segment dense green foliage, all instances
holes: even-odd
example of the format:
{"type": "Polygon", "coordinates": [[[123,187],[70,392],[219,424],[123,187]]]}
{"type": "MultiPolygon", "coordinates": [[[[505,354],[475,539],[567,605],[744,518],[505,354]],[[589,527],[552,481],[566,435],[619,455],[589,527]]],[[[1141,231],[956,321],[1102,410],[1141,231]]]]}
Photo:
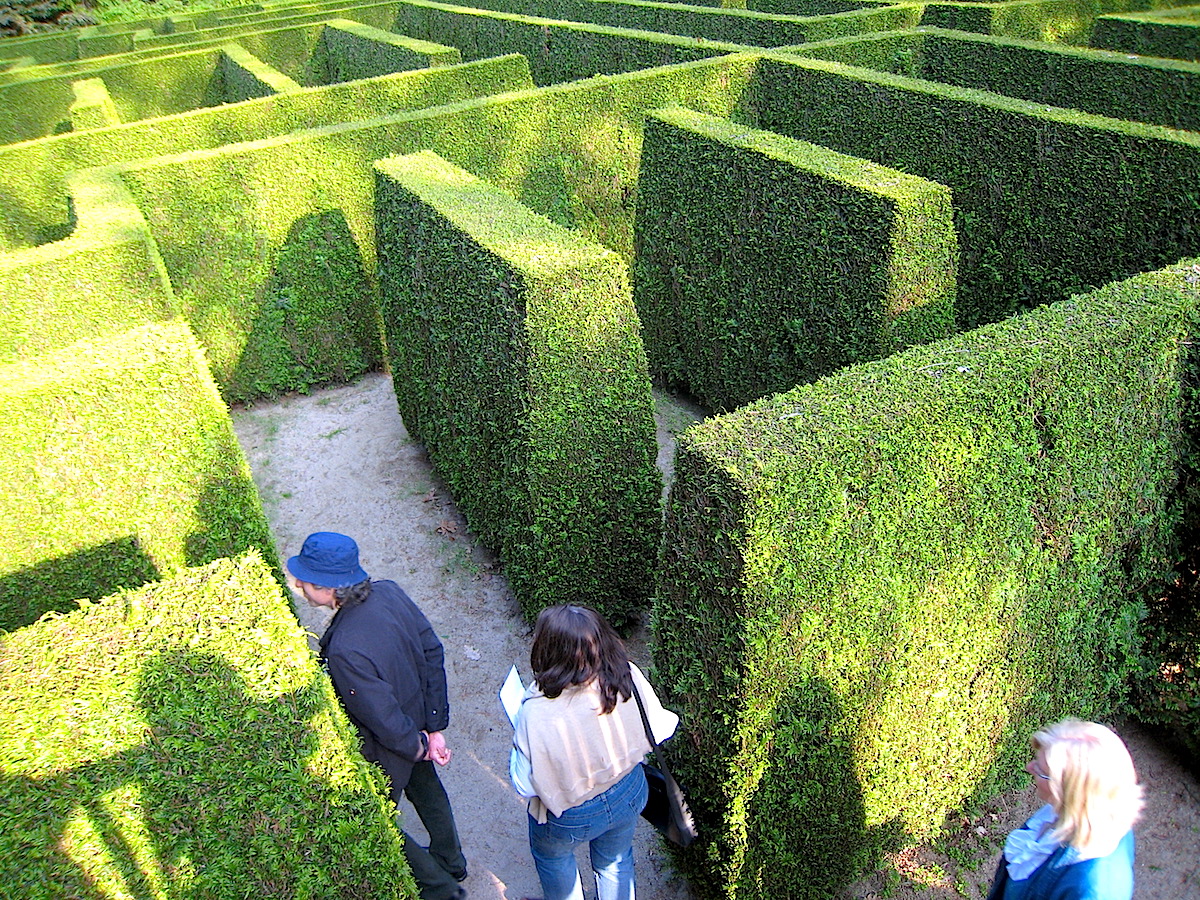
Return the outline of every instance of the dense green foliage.
{"type": "Polygon", "coordinates": [[[979,89],[1047,105],[1072,108],[1097,115],[1191,130],[1200,128],[1200,111],[1195,100],[1200,94],[1200,64],[1151,58],[925,27],[920,29],[829,40],[796,49],[804,55],[958,86],[979,89]]]}
{"type": "Polygon", "coordinates": [[[301,90],[300,85],[290,78],[262,62],[237,45],[227,45],[222,49],[217,71],[214,78],[222,103],[236,103],[251,99],[273,96],[277,94],[301,90]]]}
{"type": "MultiPolygon", "coordinates": [[[[242,141],[259,140],[297,130],[415,110],[468,98],[532,86],[525,58],[513,54],[460,66],[443,66],[214,107],[127,124],[98,133],[70,132],[38,140],[0,147],[0,162],[5,168],[5,190],[10,203],[0,210],[0,246],[41,244],[67,229],[68,199],[64,175],[73,170],[220,146],[235,138],[242,141]]],[[[66,84],[79,75],[73,70],[59,76],[66,84]]],[[[204,333],[203,323],[197,322],[197,330],[204,333]]],[[[213,347],[214,359],[223,358],[213,347]]]]}
{"type": "Polygon", "coordinates": [[[321,84],[329,84],[379,76],[418,68],[461,63],[461,53],[457,48],[415,40],[347,20],[335,19],[326,23],[309,62],[309,68],[314,81],[321,84]]]}
{"type": "Polygon", "coordinates": [[[973,327],[1147,269],[1170,264],[1200,249],[1200,197],[1194,186],[1200,178],[1200,135],[1111,120],[982,93],[814,60],[791,64],[764,59],[758,70],[757,126],[939,182],[951,188],[960,254],[956,314],[960,327],[973,327]]]}
{"type": "Polygon", "coordinates": [[[1167,15],[1117,15],[1103,16],[1097,20],[1090,42],[1093,47],[1131,54],[1194,61],[1200,60],[1200,19],[1195,18],[1193,9],[1191,18],[1167,15]]]}
{"type": "Polygon", "coordinates": [[[37,900],[77,897],[311,898],[416,898],[381,775],[357,752],[357,740],[270,571],[254,553],[181,572],[174,578],[102,600],[4,636],[0,678],[0,881],[6,896],[37,900]]]}
{"type": "Polygon", "coordinates": [[[487,0],[472,5],[516,14],[591,23],[609,27],[688,36],[758,47],[779,47],[850,34],[868,33],[919,25],[922,7],[916,4],[853,8],[841,3],[841,9],[816,12],[779,14],[666,2],[607,0],[487,0]]]}
{"type": "Polygon", "coordinates": [[[530,619],[546,605],[573,601],[597,607],[618,627],[630,621],[647,605],[658,535],[660,491],[649,379],[624,263],[618,256],[523,208],[511,196],[426,152],[377,164],[376,225],[382,304],[398,404],[409,432],[423,443],[473,530],[499,551],[515,596],[530,619]]]}
{"type": "MultiPolygon", "coordinates": [[[[633,201],[643,110],[685,100],[714,112],[728,115],[755,63],[750,57],[726,58],[679,67],[580,82],[545,91],[528,90],[289,134],[267,140],[164,158],[123,168],[121,177],[147,215],[184,313],[195,328],[226,397],[246,396],[254,385],[234,378],[248,362],[242,348],[253,325],[270,322],[278,254],[301,238],[315,218],[345,216],[320,250],[327,260],[346,262],[321,278],[338,285],[354,285],[359,264],[373,278],[375,236],[371,171],[374,161],[395,153],[427,148],[471,172],[515,192],[526,205],[582,232],[591,240],[627,254],[632,250],[633,201]]],[[[321,299],[321,282],[314,283],[308,296],[334,310],[338,298],[321,299]]],[[[509,82],[518,72],[509,60],[494,77],[509,82]]],[[[438,67],[427,73],[450,73],[458,67],[438,67]]],[[[342,347],[344,334],[326,326],[342,347]]],[[[373,304],[373,293],[358,301],[373,304]]]]}
{"type": "Polygon", "coordinates": [[[921,44],[921,63],[919,77],[959,86],[986,90],[1043,104],[1068,107],[1103,116],[1191,130],[1200,129],[1200,65],[1075,48],[1052,47],[1029,42],[928,30],[921,44]]]}
{"type": "Polygon", "coordinates": [[[398,0],[395,26],[396,31],[426,40],[458,46],[467,60],[493,56],[500,52],[520,52],[528,59],[534,82],[541,87],[600,74],[628,73],[636,70],[700,59],[745,48],[735,43],[644,31],[483,10],[424,0],[398,0]]]}
{"type": "Polygon", "coordinates": [[[664,110],[647,117],[640,168],[633,294],[643,324],[651,373],[673,385],[683,387],[708,407],[722,412],[854,364],[953,333],[956,250],[949,192],[945,187],[811,145],[685,110],[664,110]]]}
{"type": "Polygon", "coordinates": [[[72,607],[74,598],[102,596],[122,587],[135,587],[159,575],[256,548],[273,561],[274,551],[268,528],[248,467],[194,338],[181,321],[144,326],[104,340],[82,341],[57,352],[0,367],[0,464],[8,476],[0,507],[0,627],[7,630],[30,623],[45,611],[72,607]]]}
{"type": "Polygon", "coordinates": [[[708,840],[679,857],[698,888],[711,897],[825,897],[873,862],[901,833],[920,837],[975,794],[988,795],[998,773],[1019,771],[1032,729],[1062,716],[1105,717],[1124,696],[1126,677],[1137,670],[1141,592],[1170,572],[1178,513],[1172,502],[1184,443],[1183,385],[1200,315],[1200,293],[1176,267],[1106,287],[1097,292],[853,369],[701,424],[682,435],[668,512],[654,616],[655,660],[668,705],[681,710],[686,733],[674,742],[675,764],[708,840]]]}

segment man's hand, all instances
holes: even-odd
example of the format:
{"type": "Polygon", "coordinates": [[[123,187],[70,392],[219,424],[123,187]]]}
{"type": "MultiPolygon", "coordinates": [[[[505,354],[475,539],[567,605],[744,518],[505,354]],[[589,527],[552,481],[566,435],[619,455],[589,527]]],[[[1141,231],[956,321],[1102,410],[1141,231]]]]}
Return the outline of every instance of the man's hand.
{"type": "Polygon", "coordinates": [[[428,750],[426,759],[444,767],[450,762],[452,754],[451,750],[447,745],[444,736],[442,732],[428,732],[428,750]]]}

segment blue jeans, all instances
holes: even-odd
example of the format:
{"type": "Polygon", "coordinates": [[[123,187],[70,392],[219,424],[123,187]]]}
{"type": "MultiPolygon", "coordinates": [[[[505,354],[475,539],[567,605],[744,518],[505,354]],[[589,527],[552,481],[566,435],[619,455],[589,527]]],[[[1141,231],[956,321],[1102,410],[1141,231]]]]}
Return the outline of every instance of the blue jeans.
{"type": "Polygon", "coordinates": [[[595,876],[598,900],[635,900],[633,838],[637,822],[647,800],[648,788],[641,765],[600,795],[565,811],[558,817],[550,815],[545,824],[539,824],[529,815],[529,837],[532,854],[546,900],[583,900],[580,877],[575,858],[576,847],[589,842],[590,859],[595,876]]]}

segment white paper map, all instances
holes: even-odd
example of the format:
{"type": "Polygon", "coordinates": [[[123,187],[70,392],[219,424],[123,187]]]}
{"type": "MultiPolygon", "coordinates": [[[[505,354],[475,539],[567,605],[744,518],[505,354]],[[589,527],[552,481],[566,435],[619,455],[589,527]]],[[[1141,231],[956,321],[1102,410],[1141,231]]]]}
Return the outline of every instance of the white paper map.
{"type": "Polygon", "coordinates": [[[515,728],[516,719],[521,702],[525,692],[525,688],[520,677],[515,665],[513,664],[499,692],[499,697],[511,724],[515,728]]]}

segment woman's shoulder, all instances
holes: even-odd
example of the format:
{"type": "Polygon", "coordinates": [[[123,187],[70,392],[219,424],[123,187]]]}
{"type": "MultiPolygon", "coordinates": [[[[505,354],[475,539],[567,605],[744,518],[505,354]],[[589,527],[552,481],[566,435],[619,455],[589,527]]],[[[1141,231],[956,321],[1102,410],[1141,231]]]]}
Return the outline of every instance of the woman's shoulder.
{"type": "Polygon", "coordinates": [[[1080,861],[1067,866],[1056,886],[1055,898],[1062,900],[1131,900],[1133,893],[1133,835],[1131,830],[1123,837],[1114,850],[1106,855],[1080,861]]]}

